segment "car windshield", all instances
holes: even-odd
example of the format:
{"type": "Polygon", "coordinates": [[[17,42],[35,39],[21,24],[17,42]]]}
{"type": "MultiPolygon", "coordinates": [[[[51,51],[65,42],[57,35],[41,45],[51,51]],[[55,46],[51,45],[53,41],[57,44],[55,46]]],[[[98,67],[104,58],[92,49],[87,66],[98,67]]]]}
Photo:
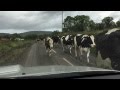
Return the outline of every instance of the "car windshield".
{"type": "MultiPolygon", "coordinates": [[[[31,67],[35,67],[42,66],[40,67],[58,66],[64,66],[79,67],[91,67],[112,70],[120,70],[120,16],[120,12],[118,11],[0,11],[0,69],[4,66],[19,65],[23,66],[24,68],[31,67]]],[[[43,67],[43,71],[46,70],[43,67]]],[[[67,73],[67,69],[63,69],[66,70],[67,73]]]]}

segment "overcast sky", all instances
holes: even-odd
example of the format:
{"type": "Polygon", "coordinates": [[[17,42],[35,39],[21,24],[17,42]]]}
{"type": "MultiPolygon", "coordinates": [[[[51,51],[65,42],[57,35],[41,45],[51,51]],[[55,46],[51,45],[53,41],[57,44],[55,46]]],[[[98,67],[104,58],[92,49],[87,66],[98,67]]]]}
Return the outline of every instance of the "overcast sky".
{"type": "MultiPolygon", "coordinates": [[[[29,31],[52,31],[57,30],[61,31],[62,25],[62,12],[60,11],[0,11],[0,33],[19,33],[29,31]]],[[[111,16],[115,19],[113,20],[116,21],[120,19],[120,12],[118,11],[64,11],[63,13],[63,17],[66,18],[68,16],[85,15],[89,15],[91,19],[95,21],[96,22],[101,22],[102,19],[107,16],[111,16]]]]}

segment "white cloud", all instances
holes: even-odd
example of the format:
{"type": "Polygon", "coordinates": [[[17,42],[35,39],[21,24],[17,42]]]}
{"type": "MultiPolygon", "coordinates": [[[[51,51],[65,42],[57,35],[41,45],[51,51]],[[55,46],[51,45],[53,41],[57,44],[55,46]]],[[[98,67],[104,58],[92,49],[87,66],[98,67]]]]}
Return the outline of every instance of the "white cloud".
{"type": "MultiPolygon", "coordinates": [[[[30,31],[46,31],[61,30],[62,28],[62,12],[60,11],[0,11],[0,34],[1,32],[4,33],[16,33],[30,31]]],[[[66,18],[68,16],[73,16],[73,17],[77,15],[86,15],[90,16],[90,18],[96,22],[101,22],[101,21],[104,17],[111,16],[115,19],[113,20],[116,21],[120,19],[120,11],[64,11],[64,18],[66,18]]]]}
{"type": "Polygon", "coordinates": [[[31,31],[40,31],[38,30],[44,31],[49,30],[53,31],[55,27],[56,28],[59,30],[61,29],[62,21],[62,16],[61,11],[1,11],[0,14],[0,32],[13,32],[17,33],[15,32],[31,31]]]}

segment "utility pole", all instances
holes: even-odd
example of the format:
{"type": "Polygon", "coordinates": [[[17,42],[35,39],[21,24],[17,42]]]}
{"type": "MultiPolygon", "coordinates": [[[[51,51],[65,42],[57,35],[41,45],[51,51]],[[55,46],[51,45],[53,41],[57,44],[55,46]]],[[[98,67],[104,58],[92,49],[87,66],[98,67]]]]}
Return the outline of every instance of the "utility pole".
{"type": "Polygon", "coordinates": [[[62,32],[63,30],[63,10],[62,12],[62,32]]]}

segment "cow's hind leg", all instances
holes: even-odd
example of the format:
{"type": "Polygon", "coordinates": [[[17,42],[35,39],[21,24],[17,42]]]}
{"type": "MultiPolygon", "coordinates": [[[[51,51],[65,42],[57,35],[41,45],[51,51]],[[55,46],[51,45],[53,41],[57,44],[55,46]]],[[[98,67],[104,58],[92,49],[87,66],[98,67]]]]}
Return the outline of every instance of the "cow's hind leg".
{"type": "Polygon", "coordinates": [[[51,56],[51,50],[49,50],[48,55],[51,56]]]}
{"type": "Polygon", "coordinates": [[[70,46],[70,54],[72,54],[71,49],[72,51],[72,46],[70,46]]]}
{"type": "Polygon", "coordinates": [[[90,49],[88,49],[87,54],[87,61],[89,64],[89,61],[90,49]]]}
{"type": "Polygon", "coordinates": [[[77,49],[76,44],[74,48],[75,48],[75,56],[77,59],[77,49]]]}
{"type": "Polygon", "coordinates": [[[64,53],[64,51],[65,51],[63,43],[63,40],[61,40],[61,45],[64,53]]]}

